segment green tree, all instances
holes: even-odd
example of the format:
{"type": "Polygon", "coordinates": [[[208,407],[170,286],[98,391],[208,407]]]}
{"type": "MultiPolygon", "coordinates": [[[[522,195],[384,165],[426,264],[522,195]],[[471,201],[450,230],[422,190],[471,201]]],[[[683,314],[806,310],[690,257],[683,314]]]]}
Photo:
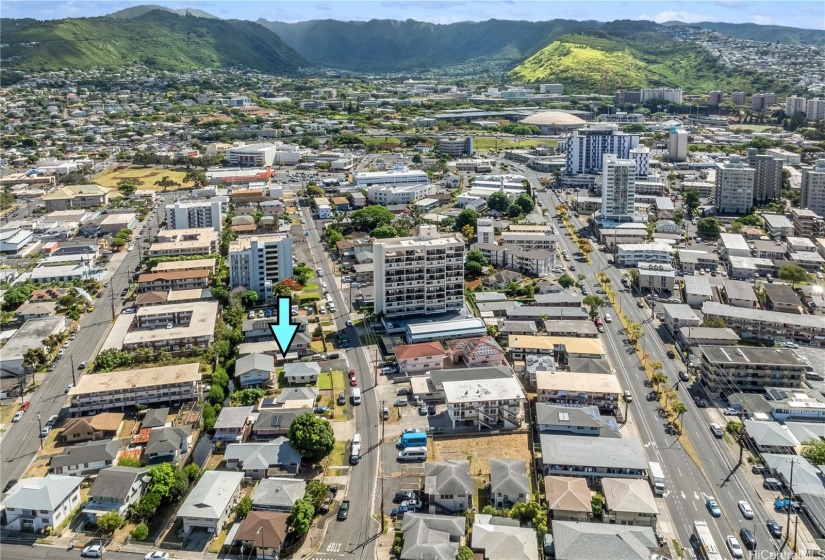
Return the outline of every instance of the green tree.
{"type": "Polygon", "coordinates": [[[100,531],[105,534],[111,534],[122,526],[124,522],[123,517],[118,512],[113,510],[98,516],[97,519],[97,526],[100,531]]]}
{"type": "Polygon", "coordinates": [[[708,217],[702,219],[697,222],[697,231],[700,237],[705,238],[718,238],[721,231],[721,224],[717,219],[708,217]]]}
{"type": "Polygon", "coordinates": [[[725,320],[719,316],[705,316],[702,327],[713,328],[725,328],[726,324],[725,320]]]}
{"type": "Polygon", "coordinates": [[[244,496],[238,503],[234,508],[234,512],[236,516],[236,520],[240,520],[245,518],[251,510],[253,505],[252,500],[250,496],[244,496]]]}
{"type": "Polygon", "coordinates": [[[817,439],[812,439],[802,443],[802,456],[810,461],[812,464],[817,465],[825,464],[825,440],[817,439]]]}
{"type": "Polygon", "coordinates": [[[313,198],[324,197],[326,193],[322,188],[316,185],[310,185],[306,187],[306,195],[313,198]]]}
{"type": "Polygon", "coordinates": [[[204,430],[209,431],[213,430],[216,420],[217,414],[214,408],[211,403],[205,403],[203,410],[202,415],[204,426],[204,430]]]}
{"type": "Polygon", "coordinates": [[[165,191],[170,187],[179,187],[180,183],[170,179],[169,176],[164,176],[159,180],[154,182],[154,185],[162,187],[163,191],[165,191]]]}
{"type": "Polygon", "coordinates": [[[130,533],[131,537],[135,540],[141,542],[146,541],[147,537],[148,539],[149,531],[148,526],[144,523],[139,523],[130,533]]]}
{"type": "Polygon", "coordinates": [[[259,388],[248,388],[237,391],[231,395],[231,399],[233,406],[246,406],[256,404],[265,394],[263,390],[259,388]]]}
{"type": "Polygon", "coordinates": [[[594,515],[598,515],[602,513],[604,505],[605,500],[603,495],[597,492],[591,495],[591,508],[594,515]]]}
{"type": "Polygon", "coordinates": [[[575,284],[575,280],[569,275],[565,273],[560,276],[557,281],[564,289],[568,289],[575,284]]]}
{"type": "Polygon", "coordinates": [[[790,264],[780,267],[777,276],[781,279],[787,282],[790,282],[793,289],[799,282],[804,282],[809,280],[809,274],[806,270],[799,266],[794,264],[790,264]]]}
{"type": "Polygon", "coordinates": [[[321,482],[313,479],[307,482],[305,492],[304,500],[313,505],[316,513],[318,513],[326,498],[329,493],[329,490],[327,486],[321,482]]]}
{"type": "Polygon", "coordinates": [[[173,485],[175,480],[175,476],[176,468],[170,463],[162,463],[152,466],[149,470],[149,474],[151,478],[148,487],[150,493],[155,493],[163,498],[167,498],[170,494],[173,485]]]}
{"type": "Polygon", "coordinates": [[[213,384],[210,389],[208,397],[209,402],[214,405],[223,403],[225,397],[225,393],[224,388],[217,384],[213,384]]]}
{"type": "Polygon", "coordinates": [[[383,225],[376,228],[370,232],[371,236],[378,239],[398,237],[398,230],[394,226],[390,225],[383,225]]]}
{"type": "Polygon", "coordinates": [[[454,227],[455,231],[462,231],[466,225],[470,225],[475,230],[477,226],[477,221],[480,215],[476,210],[470,209],[465,209],[455,218],[454,227]]]}
{"type": "Polygon", "coordinates": [[[412,156],[412,163],[419,164],[423,163],[422,162],[422,158],[420,154],[418,153],[417,153],[412,156]]]}
{"type": "Polygon", "coordinates": [[[127,245],[127,241],[123,238],[119,237],[114,237],[111,242],[111,246],[114,248],[118,249],[123,247],[127,245]]]}
{"type": "Polygon", "coordinates": [[[589,295],[582,300],[583,305],[588,306],[591,319],[595,319],[599,314],[599,309],[605,305],[604,299],[598,296],[594,295],[589,295]]]}
{"type": "Polygon", "coordinates": [[[334,447],[335,439],[331,424],[327,419],[319,417],[311,412],[307,412],[296,417],[291,424],[288,434],[288,438],[292,447],[298,451],[303,457],[311,461],[317,461],[329,454],[334,447]]]}
{"type": "Polygon", "coordinates": [[[42,347],[32,347],[34,348],[29,348],[24,352],[22,364],[24,368],[30,368],[35,369],[47,362],[48,357],[42,347]]]}
{"type": "Polygon", "coordinates": [[[117,460],[117,465],[123,467],[141,467],[141,459],[134,457],[122,457],[117,460]]]}
{"type": "Polygon", "coordinates": [[[467,546],[462,546],[459,547],[457,555],[455,560],[473,560],[474,557],[472,549],[467,546]]]}
{"type": "Polygon", "coordinates": [[[391,225],[395,218],[395,215],[385,207],[378,205],[371,205],[351,213],[350,218],[355,228],[362,231],[371,231],[383,225],[391,225]]]}
{"type": "Polygon", "coordinates": [[[204,187],[206,183],[206,174],[204,171],[197,169],[188,169],[183,178],[183,182],[192,182],[194,188],[204,187]]]}
{"type": "Polygon", "coordinates": [[[533,211],[535,207],[535,203],[532,198],[525,193],[523,193],[516,199],[515,204],[521,208],[522,213],[527,214],[533,211]]]}
{"type": "Polygon", "coordinates": [[[303,264],[297,264],[293,269],[293,279],[300,284],[305,285],[307,284],[312,275],[311,269],[307,266],[303,264]]]}
{"type": "Polygon", "coordinates": [[[477,277],[481,275],[483,271],[482,265],[476,261],[469,261],[465,263],[465,275],[469,277],[477,277]]]}
{"type": "Polygon", "coordinates": [[[508,197],[505,193],[500,191],[496,191],[488,197],[487,204],[488,208],[492,211],[502,212],[506,212],[510,205],[510,201],[508,197]]]}
{"type": "Polygon", "coordinates": [[[123,196],[127,198],[136,192],[140,183],[142,183],[142,181],[137,182],[133,180],[130,179],[126,180],[118,181],[117,186],[118,190],[123,196]]]}
{"type": "Polygon", "coordinates": [[[512,203],[508,208],[507,213],[510,218],[517,218],[522,215],[522,207],[516,203],[512,203]]]}
{"type": "Polygon", "coordinates": [[[240,296],[241,303],[247,309],[253,306],[258,301],[259,297],[257,292],[253,290],[245,290],[240,296]]]}
{"type": "Polygon", "coordinates": [[[327,240],[328,245],[333,248],[335,248],[338,242],[344,239],[343,233],[335,229],[331,228],[326,231],[325,235],[327,240]]]}
{"type": "Polygon", "coordinates": [[[467,253],[466,258],[466,262],[476,262],[483,266],[487,266],[488,262],[481,251],[477,249],[472,249],[467,253]]]}
{"type": "Polygon", "coordinates": [[[689,189],[684,192],[684,204],[688,209],[688,216],[693,216],[696,210],[700,204],[700,197],[698,191],[694,189],[689,189]]]}
{"type": "Polygon", "coordinates": [[[135,504],[130,507],[131,518],[143,520],[149,519],[153,516],[160,505],[163,498],[159,492],[150,492],[146,494],[135,504]]]}
{"type": "Polygon", "coordinates": [[[292,508],[291,513],[288,519],[288,523],[292,528],[296,536],[299,537],[303,535],[308,531],[315,513],[315,510],[312,504],[303,499],[298,499],[294,504],[292,508]]]}
{"type": "Polygon", "coordinates": [[[651,376],[651,381],[654,386],[657,390],[662,385],[666,384],[668,380],[667,376],[662,371],[658,371],[651,376]]]}

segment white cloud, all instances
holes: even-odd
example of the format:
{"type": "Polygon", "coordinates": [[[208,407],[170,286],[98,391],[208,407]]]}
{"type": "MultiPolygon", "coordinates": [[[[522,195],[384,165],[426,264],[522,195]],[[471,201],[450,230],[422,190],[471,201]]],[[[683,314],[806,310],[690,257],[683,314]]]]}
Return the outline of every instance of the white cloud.
{"type": "Polygon", "coordinates": [[[752,15],[749,22],[761,25],[769,25],[773,24],[773,20],[770,16],[756,15],[752,15]]]}
{"type": "Polygon", "coordinates": [[[685,23],[695,23],[709,20],[708,17],[702,15],[689,12],[667,10],[654,15],[643,15],[639,16],[639,19],[653,21],[658,23],[662,23],[670,21],[679,21],[685,23]]]}

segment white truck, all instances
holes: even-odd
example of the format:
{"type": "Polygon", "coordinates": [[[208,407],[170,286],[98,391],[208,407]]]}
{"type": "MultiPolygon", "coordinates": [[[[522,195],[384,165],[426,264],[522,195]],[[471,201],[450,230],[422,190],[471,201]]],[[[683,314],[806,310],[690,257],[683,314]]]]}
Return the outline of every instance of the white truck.
{"type": "Polygon", "coordinates": [[[350,460],[350,465],[357,465],[360,459],[361,441],[361,437],[359,433],[355,433],[353,437],[351,445],[350,460]]]}
{"type": "Polygon", "coordinates": [[[664,474],[660,464],[657,462],[649,462],[649,478],[655,495],[662,496],[665,490],[665,483],[664,474]]]}

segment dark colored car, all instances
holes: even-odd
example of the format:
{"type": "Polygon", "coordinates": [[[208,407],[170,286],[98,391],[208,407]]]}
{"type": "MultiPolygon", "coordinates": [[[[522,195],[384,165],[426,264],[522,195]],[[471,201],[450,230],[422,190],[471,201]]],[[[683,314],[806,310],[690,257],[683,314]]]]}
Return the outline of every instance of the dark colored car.
{"type": "Polygon", "coordinates": [[[125,296],[128,292],[128,288],[129,287],[125,288],[121,291],[121,296],[125,296]]]}
{"type": "Polygon", "coordinates": [[[695,405],[700,408],[702,408],[706,407],[706,403],[702,398],[698,397],[697,396],[694,400],[695,405]]]}
{"type": "Polygon", "coordinates": [[[8,481],[3,490],[3,494],[9,491],[18,481],[17,479],[12,479],[8,481]]]}
{"type": "Polygon", "coordinates": [[[343,391],[339,393],[337,400],[337,405],[342,406],[346,404],[346,396],[344,392],[343,391]]]}
{"type": "Polygon", "coordinates": [[[411,491],[399,491],[394,494],[393,503],[399,503],[407,500],[411,500],[415,499],[415,494],[411,491]]]}
{"type": "Polygon", "coordinates": [[[337,520],[342,521],[347,519],[350,506],[349,500],[343,500],[337,514],[337,520]]]}
{"type": "Polygon", "coordinates": [[[746,528],[742,528],[740,531],[740,537],[745,547],[751,550],[755,550],[756,546],[756,540],[754,535],[752,531],[746,528]]]}
{"type": "Polygon", "coordinates": [[[777,538],[781,538],[782,534],[782,528],[779,523],[772,519],[769,519],[766,523],[767,528],[772,537],[777,538]]]}
{"type": "Polygon", "coordinates": [[[434,405],[430,405],[428,408],[429,414],[431,415],[435,415],[436,413],[436,408],[434,405]]]}
{"type": "Polygon", "coordinates": [[[674,351],[670,350],[668,350],[666,354],[667,354],[667,357],[671,359],[675,359],[676,356],[674,351]]]}

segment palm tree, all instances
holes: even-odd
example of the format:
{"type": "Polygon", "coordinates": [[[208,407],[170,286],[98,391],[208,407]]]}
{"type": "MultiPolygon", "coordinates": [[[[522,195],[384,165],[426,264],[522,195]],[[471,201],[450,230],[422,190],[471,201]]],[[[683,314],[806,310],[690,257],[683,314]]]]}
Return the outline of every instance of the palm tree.
{"type": "Polygon", "coordinates": [[[658,392],[659,387],[667,382],[667,377],[662,371],[657,371],[652,375],[651,380],[652,383],[658,392]]]}
{"type": "Polygon", "coordinates": [[[680,422],[681,416],[687,411],[687,407],[681,400],[675,399],[671,404],[671,410],[677,414],[676,418],[674,419],[674,423],[680,422]]]}

